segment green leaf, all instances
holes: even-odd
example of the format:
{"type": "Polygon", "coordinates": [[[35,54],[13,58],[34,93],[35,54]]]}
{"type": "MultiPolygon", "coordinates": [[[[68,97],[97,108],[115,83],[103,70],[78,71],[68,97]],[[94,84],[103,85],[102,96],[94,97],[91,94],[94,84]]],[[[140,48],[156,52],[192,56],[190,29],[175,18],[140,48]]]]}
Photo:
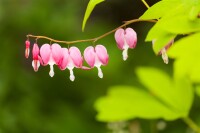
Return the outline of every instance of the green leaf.
{"type": "Polygon", "coordinates": [[[166,46],[169,42],[173,40],[176,36],[177,35],[173,34],[167,33],[169,34],[166,34],[162,36],[161,36],[157,39],[155,39],[153,47],[154,52],[157,54],[158,54],[160,50],[166,46]]]}
{"type": "Polygon", "coordinates": [[[192,34],[188,36],[182,38],[174,43],[174,44],[168,51],[168,55],[173,58],[183,58],[190,56],[196,56],[198,59],[200,55],[199,51],[200,47],[199,43],[200,45],[200,32],[197,33],[193,34],[192,34]]]}
{"type": "Polygon", "coordinates": [[[189,16],[188,16],[184,14],[180,15],[172,16],[169,18],[168,17],[166,18],[160,19],[158,23],[157,22],[157,26],[166,31],[176,34],[188,34],[188,33],[200,31],[200,19],[190,20],[189,16]]]}
{"type": "Polygon", "coordinates": [[[168,50],[168,53],[169,57],[174,58],[176,59],[174,64],[174,68],[175,72],[174,74],[176,78],[183,77],[184,75],[189,77],[193,82],[198,83],[200,82],[200,74],[199,76],[200,70],[200,64],[199,60],[200,56],[199,48],[200,50],[200,45],[197,44],[200,44],[200,33],[196,33],[191,35],[190,35],[179,40],[168,50]]]}
{"type": "Polygon", "coordinates": [[[167,32],[168,31],[161,29],[163,28],[160,28],[158,24],[160,22],[156,22],[158,23],[156,24],[151,28],[146,37],[145,41],[151,41],[156,40],[163,37],[168,36],[172,35],[170,36],[176,36],[176,34],[171,34],[173,33],[167,32]]]}
{"type": "Polygon", "coordinates": [[[179,116],[180,115],[175,113],[163,104],[157,100],[154,96],[144,90],[133,87],[123,86],[117,86],[109,89],[108,95],[97,100],[95,104],[95,107],[98,112],[97,119],[100,121],[108,122],[117,121],[127,120],[137,118],[144,118],[149,119],[162,118],[167,120],[171,120],[175,119],[179,117],[179,116]]]}
{"type": "Polygon", "coordinates": [[[87,7],[84,17],[82,25],[82,31],[84,31],[86,23],[91,13],[97,4],[101,3],[102,2],[106,0],[90,0],[87,7]]]}
{"type": "Polygon", "coordinates": [[[101,98],[96,101],[95,107],[98,112],[97,119],[100,121],[110,122],[115,121],[120,121],[138,118],[153,119],[162,118],[166,120],[173,120],[179,118],[187,117],[189,111],[191,107],[193,100],[193,91],[190,81],[183,78],[174,80],[165,73],[161,71],[154,68],[137,68],[137,74],[141,82],[149,90],[147,91],[143,90],[140,88],[124,86],[118,86],[110,88],[107,96],[101,98]]]}
{"type": "Polygon", "coordinates": [[[165,73],[157,69],[153,68],[140,68],[138,69],[137,70],[137,74],[142,84],[146,86],[147,90],[148,88],[150,92],[161,100],[161,101],[174,110],[178,112],[184,116],[187,116],[188,113],[193,99],[193,91],[189,81],[188,81],[184,79],[178,79],[174,81],[165,73]],[[148,78],[151,77],[151,80],[148,78]],[[184,100],[185,102],[181,101],[184,100]]]}
{"type": "Polygon", "coordinates": [[[190,20],[194,20],[197,19],[198,13],[199,15],[200,8],[196,6],[193,6],[190,11],[189,14],[189,18],[190,20]]]}
{"type": "Polygon", "coordinates": [[[160,1],[155,4],[146,11],[140,18],[141,19],[158,19],[165,15],[165,14],[169,13],[169,11],[174,9],[175,8],[179,5],[180,5],[180,0],[164,0],[160,1]]]}
{"type": "Polygon", "coordinates": [[[156,54],[158,54],[161,49],[165,47],[168,43],[176,37],[176,34],[173,34],[168,32],[164,30],[159,28],[157,25],[158,24],[154,25],[148,33],[147,37],[146,37],[145,41],[154,41],[153,49],[156,54]]]}
{"type": "Polygon", "coordinates": [[[199,97],[200,95],[200,85],[199,85],[197,86],[196,86],[195,90],[196,88],[196,93],[199,97]]]}

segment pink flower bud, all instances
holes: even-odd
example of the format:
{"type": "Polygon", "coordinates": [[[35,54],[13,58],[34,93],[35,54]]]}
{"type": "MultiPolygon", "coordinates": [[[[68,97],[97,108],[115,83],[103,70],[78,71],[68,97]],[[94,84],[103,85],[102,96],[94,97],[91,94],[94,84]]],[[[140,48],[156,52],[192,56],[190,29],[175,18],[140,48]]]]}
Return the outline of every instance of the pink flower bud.
{"type": "Polygon", "coordinates": [[[65,70],[67,67],[70,71],[70,80],[73,81],[75,80],[75,77],[73,71],[74,67],[78,68],[82,68],[83,59],[80,51],[77,47],[70,47],[69,50],[66,48],[62,48],[62,53],[63,57],[61,62],[59,66],[59,67],[61,70],[65,70]]]}
{"type": "Polygon", "coordinates": [[[107,65],[108,63],[109,58],[106,48],[102,45],[97,45],[95,48],[91,46],[87,47],[84,52],[84,57],[86,61],[90,66],[91,67],[93,68],[94,66],[97,67],[98,71],[98,76],[101,78],[103,78],[103,74],[101,68],[100,69],[101,65],[107,65]]]}
{"type": "Polygon", "coordinates": [[[25,57],[28,58],[29,57],[30,49],[30,42],[31,41],[27,40],[25,42],[25,48],[26,46],[25,51],[25,57]]]}
{"type": "Polygon", "coordinates": [[[128,57],[128,49],[130,48],[132,49],[136,47],[137,39],[137,35],[135,31],[131,28],[126,28],[125,30],[121,28],[119,29],[115,32],[115,38],[117,45],[119,49],[123,50],[122,56],[123,54],[123,60],[126,60],[128,57]]]}
{"type": "Polygon", "coordinates": [[[54,70],[53,66],[54,64],[59,65],[60,65],[61,61],[63,57],[62,50],[61,46],[58,44],[55,43],[50,46],[49,44],[46,44],[42,45],[41,49],[40,50],[40,54],[42,59],[43,65],[48,65],[49,63],[50,67],[50,71],[49,74],[52,78],[54,75],[54,70]]]}
{"type": "Polygon", "coordinates": [[[32,54],[33,58],[32,65],[35,72],[37,72],[40,65],[40,59],[41,61],[39,54],[39,50],[40,52],[38,45],[36,43],[33,45],[32,54]]]}

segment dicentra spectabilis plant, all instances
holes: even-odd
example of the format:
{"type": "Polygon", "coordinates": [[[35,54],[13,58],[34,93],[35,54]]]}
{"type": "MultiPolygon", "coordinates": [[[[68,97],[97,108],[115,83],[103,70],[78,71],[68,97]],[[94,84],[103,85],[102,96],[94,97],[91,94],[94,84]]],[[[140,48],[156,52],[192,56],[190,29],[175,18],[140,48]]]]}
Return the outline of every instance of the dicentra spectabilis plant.
{"type": "MultiPolygon", "coordinates": [[[[123,60],[127,60],[128,57],[128,50],[136,47],[137,42],[140,38],[137,34],[137,30],[130,27],[126,28],[129,25],[138,22],[150,22],[155,24],[148,32],[145,41],[149,42],[153,47],[154,55],[161,55],[162,58],[165,64],[169,64],[169,58],[174,58],[174,64],[173,68],[174,72],[173,76],[170,75],[160,70],[149,67],[141,67],[136,70],[136,74],[139,80],[148,91],[145,91],[141,88],[134,86],[119,86],[111,87],[109,94],[99,99],[95,103],[95,107],[98,113],[96,118],[100,121],[116,123],[131,120],[136,118],[149,119],[163,119],[167,121],[172,121],[178,119],[182,119],[195,132],[200,133],[200,127],[193,122],[189,117],[189,113],[194,99],[194,86],[199,87],[200,81],[200,65],[199,61],[200,55],[200,0],[163,0],[156,3],[150,7],[145,0],[141,0],[148,9],[146,12],[137,19],[128,20],[118,27],[100,36],[91,39],[71,41],[62,41],[53,39],[45,36],[27,35],[27,39],[25,42],[25,57],[28,58],[31,44],[33,44],[32,51],[33,59],[32,64],[34,71],[38,71],[40,64],[43,66],[50,65],[50,70],[49,74],[52,78],[54,74],[53,64],[62,70],[69,69],[70,73],[70,80],[73,81],[75,80],[73,69],[76,68],[84,70],[89,70],[95,67],[97,68],[99,77],[103,79],[103,73],[100,67],[108,64],[108,60],[112,60],[109,56],[105,45],[96,44],[96,42],[113,33],[112,39],[116,41],[116,45],[122,52],[123,60]],[[89,42],[88,45],[94,45],[86,47],[84,51],[80,51],[79,48],[70,45],[82,42],[89,42]],[[46,39],[54,44],[44,44],[39,48],[38,44],[36,43],[38,39],[46,39]],[[58,43],[66,44],[69,48],[61,47],[58,43]],[[35,38],[36,42],[31,43],[29,38],[35,38]],[[90,66],[82,66],[85,61],[90,66]]],[[[84,30],[87,20],[96,5],[104,1],[105,0],[90,0],[84,18],[82,25],[82,30],[84,30]]]]}

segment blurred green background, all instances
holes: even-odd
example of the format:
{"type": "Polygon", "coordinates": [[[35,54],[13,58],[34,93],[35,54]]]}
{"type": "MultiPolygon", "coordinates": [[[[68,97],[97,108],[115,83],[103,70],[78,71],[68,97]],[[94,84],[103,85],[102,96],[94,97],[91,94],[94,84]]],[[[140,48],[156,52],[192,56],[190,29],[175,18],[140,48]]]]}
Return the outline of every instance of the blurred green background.
{"type": "MultiPolygon", "coordinates": [[[[121,52],[116,46],[113,34],[106,37],[96,42],[105,45],[110,56],[109,64],[103,68],[104,79],[99,79],[97,75],[97,69],[87,71],[76,69],[74,71],[76,78],[74,82],[69,81],[69,70],[61,71],[55,66],[55,75],[52,79],[48,74],[49,70],[49,66],[45,67],[40,67],[37,73],[34,72],[31,64],[32,56],[27,60],[24,56],[26,35],[29,34],[50,36],[55,39],[71,41],[70,40],[93,38],[113,29],[122,24],[122,21],[138,18],[146,9],[140,0],[107,0],[96,7],[86,26],[85,33],[81,32],[82,21],[88,0],[0,0],[0,75],[0,133],[95,133],[103,133],[107,132],[105,124],[95,121],[96,112],[93,106],[95,100],[99,97],[105,94],[108,87],[116,85],[138,85],[138,80],[135,75],[135,68],[142,66],[152,66],[166,71],[172,74],[172,60],[169,65],[165,65],[160,57],[154,55],[151,44],[144,42],[147,31],[152,25],[145,22],[132,24],[131,27],[135,29],[138,34],[138,42],[137,47],[133,50],[129,50],[129,58],[125,63],[122,59],[121,52]]],[[[168,130],[170,133],[175,132],[185,126],[182,122],[175,121],[168,130]],[[173,126],[179,124],[179,127],[173,126]]],[[[80,43],[75,45],[82,51],[92,43],[80,43]]],[[[143,130],[149,129],[149,122],[142,120],[144,124],[143,130]]],[[[46,40],[38,39],[39,47],[44,43],[50,43],[46,40]]],[[[158,1],[150,0],[147,2],[151,5],[158,1]]],[[[61,44],[64,48],[69,46],[61,44]]],[[[31,45],[35,40],[31,39],[31,45]]]]}

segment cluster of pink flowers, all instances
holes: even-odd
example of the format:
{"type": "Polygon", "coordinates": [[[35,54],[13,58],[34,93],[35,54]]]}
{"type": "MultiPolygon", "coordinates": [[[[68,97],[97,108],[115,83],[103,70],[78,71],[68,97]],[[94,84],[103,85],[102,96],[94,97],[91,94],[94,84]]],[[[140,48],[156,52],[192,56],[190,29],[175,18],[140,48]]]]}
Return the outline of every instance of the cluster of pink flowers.
{"type": "MultiPolygon", "coordinates": [[[[73,71],[74,68],[78,68],[86,70],[96,67],[98,68],[98,74],[100,78],[103,78],[103,74],[100,67],[103,65],[107,65],[109,57],[106,48],[102,45],[97,45],[95,48],[91,46],[87,47],[84,52],[84,57],[85,61],[89,64],[90,67],[87,67],[83,66],[83,58],[80,51],[77,47],[70,47],[69,49],[65,48],[63,48],[58,44],[55,43],[51,45],[47,44],[43,44],[40,49],[36,42],[33,46],[32,51],[32,57],[33,59],[32,64],[34,71],[38,71],[40,65],[44,65],[43,66],[49,65],[50,66],[50,70],[49,74],[52,78],[54,75],[54,70],[53,66],[56,65],[62,70],[69,69],[70,73],[70,80],[74,82],[75,77],[73,71]]],[[[30,45],[30,41],[27,40],[26,43],[25,57],[27,58],[29,57],[30,45]]]]}
{"type": "MultiPolygon", "coordinates": [[[[41,64],[43,66],[49,65],[50,66],[50,70],[49,74],[52,78],[54,75],[54,65],[57,65],[59,69],[64,70],[67,68],[70,72],[70,80],[74,82],[75,78],[73,71],[74,68],[79,68],[84,70],[88,70],[97,67],[98,71],[98,76],[103,79],[103,74],[101,68],[102,64],[104,66],[108,64],[109,56],[106,49],[103,45],[96,45],[95,47],[91,46],[87,47],[84,51],[84,56],[82,57],[80,50],[76,47],[73,46],[68,49],[66,48],[62,48],[59,44],[55,43],[50,45],[51,44],[44,44],[39,48],[38,44],[34,42],[32,50],[32,56],[33,60],[32,62],[33,70],[37,72],[41,64]],[[83,61],[85,60],[90,67],[83,66],[83,61]]],[[[121,28],[115,32],[115,38],[118,48],[122,50],[123,60],[126,60],[128,57],[128,49],[131,48],[131,49],[135,48],[137,41],[137,35],[135,31],[131,28],[126,28],[125,30],[121,28]]],[[[30,49],[30,41],[27,39],[25,43],[26,47],[25,52],[25,57],[27,58],[29,57],[30,49]]]]}

